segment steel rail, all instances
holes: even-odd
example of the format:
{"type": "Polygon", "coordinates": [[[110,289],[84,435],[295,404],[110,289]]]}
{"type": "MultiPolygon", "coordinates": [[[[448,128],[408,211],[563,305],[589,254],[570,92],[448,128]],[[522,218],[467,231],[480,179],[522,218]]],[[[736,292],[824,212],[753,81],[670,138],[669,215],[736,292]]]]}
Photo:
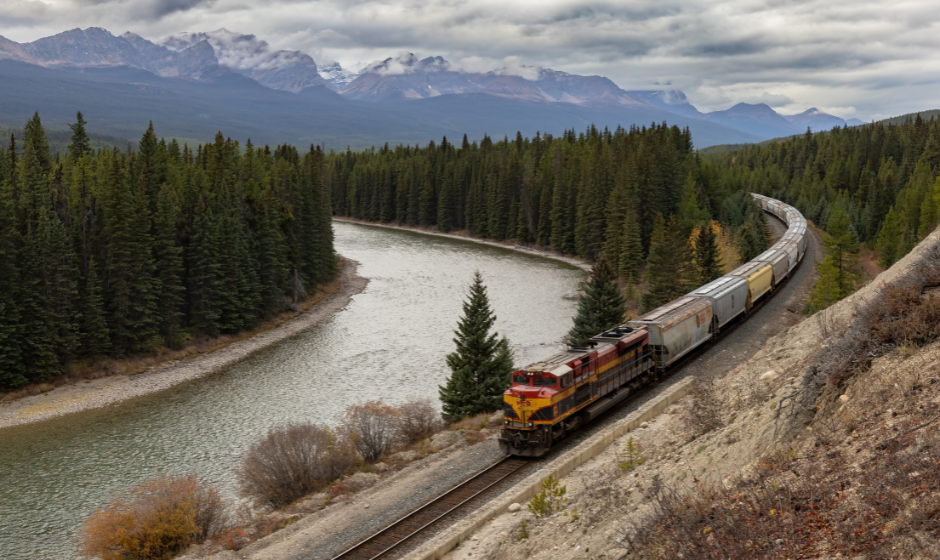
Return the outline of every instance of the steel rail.
{"type": "Polygon", "coordinates": [[[333,560],[374,560],[384,556],[417,535],[499,483],[532,463],[533,461],[510,456],[501,460],[457,485],[367,538],[334,557],[333,560]]]}

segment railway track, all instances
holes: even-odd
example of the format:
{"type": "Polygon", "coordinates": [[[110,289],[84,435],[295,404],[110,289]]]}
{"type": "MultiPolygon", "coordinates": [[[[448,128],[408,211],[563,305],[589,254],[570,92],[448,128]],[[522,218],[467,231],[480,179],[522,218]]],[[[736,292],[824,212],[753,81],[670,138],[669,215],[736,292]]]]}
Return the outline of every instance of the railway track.
{"type": "Polygon", "coordinates": [[[399,547],[437,523],[472,500],[507,478],[531,465],[534,461],[515,457],[507,457],[461,483],[385,528],[333,558],[333,560],[374,560],[387,557],[399,547]]]}

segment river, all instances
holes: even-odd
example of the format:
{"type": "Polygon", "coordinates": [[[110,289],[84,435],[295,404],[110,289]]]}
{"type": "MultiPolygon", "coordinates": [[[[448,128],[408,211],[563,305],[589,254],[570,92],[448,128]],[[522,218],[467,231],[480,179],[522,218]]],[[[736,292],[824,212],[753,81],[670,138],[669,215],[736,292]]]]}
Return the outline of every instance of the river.
{"type": "Polygon", "coordinates": [[[233,470],[248,447],[274,425],[303,419],[332,424],[347,405],[381,397],[392,405],[416,396],[437,397],[437,388],[446,378],[445,354],[453,350],[452,336],[475,269],[482,273],[497,320],[496,329],[509,337],[518,366],[552,354],[570,325],[576,303],[561,296],[576,289],[586,273],[564,263],[479,244],[404,231],[335,222],[336,251],[361,263],[359,274],[371,280],[367,288],[342,311],[286,341],[262,351],[226,370],[163,392],[97,410],[75,414],[42,423],[0,430],[0,557],[4,560],[74,559],[74,536],[83,519],[115,493],[159,473],[193,472],[219,485],[230,498],[234,496],[233,470]]]}

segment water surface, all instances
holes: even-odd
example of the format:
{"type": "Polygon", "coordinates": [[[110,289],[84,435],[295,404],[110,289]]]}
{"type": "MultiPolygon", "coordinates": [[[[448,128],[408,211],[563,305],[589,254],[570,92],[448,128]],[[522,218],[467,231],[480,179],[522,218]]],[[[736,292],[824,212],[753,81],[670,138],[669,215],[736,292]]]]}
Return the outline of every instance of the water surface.
{"type": "Polygon", "coordinates": [[[566,264],[493,247],[408,232],[334,222],[337,252],[360,262],[359,274],[370,279],[368,287],[343,310],[308,330],[215,374],[151,396],[38,424],[0,430],[0,557],[4,560],[63,559],[74,557],[74,534],[84,518],[113,493],[162,472],[194,472],[220,485],[229,496],[234,496],[233,469],[247,448],[272,426],[290,421],[312,420],[331,424],[349,404],[379,398],[397,404],[417,395],[437,398],[438,387],[447,377],[445,355],[453,350],[453,331],[475,269],[482,273],[497,318],[496,329],[510,338],[517,364],[529,363],[552,353],[569,327],[575,304],[561,296],[575,289],[586,273],[566,264]]]}

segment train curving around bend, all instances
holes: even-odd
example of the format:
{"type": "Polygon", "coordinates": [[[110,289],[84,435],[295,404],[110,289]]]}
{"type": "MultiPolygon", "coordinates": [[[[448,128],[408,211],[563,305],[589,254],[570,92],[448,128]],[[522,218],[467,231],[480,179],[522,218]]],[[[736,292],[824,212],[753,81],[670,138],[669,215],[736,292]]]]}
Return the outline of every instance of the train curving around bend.
{"type": "Polygon", "coordinates": [[[641,387],[665,373],[672,364],[702,344],[715,337],[732,321],[740,320],[763,298],[768,297],[793,271],[802,259],[806,249],[808,236],[805,218],[794,208],[779,201],[752,193],[752,197],[762,209],[777,216],[789,226],[782,239],[752,261],[682,297],[590,339],[585,347],[574,347],[514,372],[511,387],[504,394],[504,425],[499,436],[500,448],[511,455],[539,457],[556,442],[623,400],[641,387]]]}

